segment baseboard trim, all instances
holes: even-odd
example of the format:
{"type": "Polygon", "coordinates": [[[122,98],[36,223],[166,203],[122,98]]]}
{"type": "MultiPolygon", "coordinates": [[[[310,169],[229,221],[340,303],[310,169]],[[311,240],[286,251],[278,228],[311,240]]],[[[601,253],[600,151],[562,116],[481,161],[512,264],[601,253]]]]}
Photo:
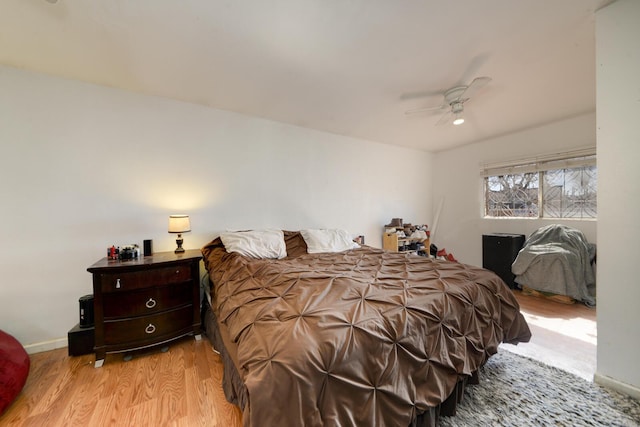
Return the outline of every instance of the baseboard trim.
{"type": "Polygon", "coordinates": [[[640,400],[640,388],[635,387],[617,380],[610,377],[595,373],[594,378],[594,382],[600,385],[611,389],[640,400]]]}
{"type": "Polygon", "coordinates": [[[23,346],[28,354],[34,354],[66,347],[68,346],[68,342],[67,338],[61,338],[53,340],[38,343],[30,344],[23,346]]]}

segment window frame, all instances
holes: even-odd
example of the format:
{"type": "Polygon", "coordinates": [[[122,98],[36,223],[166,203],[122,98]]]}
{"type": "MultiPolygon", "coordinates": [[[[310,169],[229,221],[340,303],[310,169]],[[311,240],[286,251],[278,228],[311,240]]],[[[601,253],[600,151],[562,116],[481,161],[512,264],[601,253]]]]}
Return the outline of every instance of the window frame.
{"type": "Polygon", "coordinates": [[[544,193],[545,173],[549,171],[585,168],[594,166],[596,173],[596,196],[597,194],[597,163],[595,147],[588,147],[567,152],[542,155],[531,158],[513,160],[496,163],[489,163],[481,164],[482,190],[482,218],[489,219],[552,220],[569,220],[590,221],[597,220],[597,203],[594,217],[567,217],[563,216],[555,217],[545,216],[544,193]],[[488,185],[488,177],[523,174],[534,173],[538,174],[537,215],[533,216],[494,216],[489,214],[488,185]]]}

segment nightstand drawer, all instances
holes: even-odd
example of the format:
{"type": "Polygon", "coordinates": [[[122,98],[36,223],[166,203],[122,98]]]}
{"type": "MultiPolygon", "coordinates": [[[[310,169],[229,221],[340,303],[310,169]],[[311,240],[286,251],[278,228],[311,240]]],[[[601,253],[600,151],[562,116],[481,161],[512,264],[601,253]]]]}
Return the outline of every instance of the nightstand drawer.
{"type": "Polygon", "coordinates": [[[178,331],[191,329],[193,321],[193,307],[190,305],[179,309],[147,316],[122,320],[104,321],[104,345],[111,345],[115,344],[124,348],[140,347],[162,341],[167,338],[171,337],[175,337],[178,331]]]}
{"type": "Polygon", "coordinates": [[[138,291],[109,293],[103,295],[103,312],[105,320],[124,317],[133,317],[157,313],[163,311],[192,303],[193,299],[192,292],[193,285],[190,281],[178,284],[163,286],[159,286],[138,291]]]}
{"type": "Polygon", "coordinates": [[[159,268],[152,270],[144,270],[129,272],[123,272],[111,274],[102,274],[100,279],[101,283],[101,289],[103,293],[128,291],[138,289],[147,288],[151,286],[161,285],[184,282],[191,280],[191,268],[187,263],[181,265],[159,268]]]}

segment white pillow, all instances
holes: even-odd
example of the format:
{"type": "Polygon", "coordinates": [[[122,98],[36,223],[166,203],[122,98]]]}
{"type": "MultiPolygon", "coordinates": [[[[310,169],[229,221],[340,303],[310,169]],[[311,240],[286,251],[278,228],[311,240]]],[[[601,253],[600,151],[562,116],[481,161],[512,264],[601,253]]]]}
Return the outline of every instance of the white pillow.
{"type": "Polygon", "coordinates": [[[287,256],[283,230],[253,230],[251,231],[229,232],[222,233],[220,237],[224,245],[227,252],[235,252],[248,257],[255,258],[262,258],[281,259],[287,256]]]}
{"type": "Polygon", "coordinates": [[[301,234],[307,245],[307,253],[339,252],[360,247],[357,243],[355,243],[349,233],[345,230],[333,229],[326,230],[322,229],[307,229],[299,231],[301,234]]]}

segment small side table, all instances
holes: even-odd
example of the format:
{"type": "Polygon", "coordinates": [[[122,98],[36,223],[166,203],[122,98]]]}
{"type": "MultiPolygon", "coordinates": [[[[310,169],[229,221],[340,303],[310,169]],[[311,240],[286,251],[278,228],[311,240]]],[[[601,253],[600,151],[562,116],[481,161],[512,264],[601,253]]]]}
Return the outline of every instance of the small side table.
{"type": "Polygon", "coordinates": [[[200,313],[199,264],[202,257],[200,250],[188,250],[182,253],[163,252],[130,260],[111,260],[105,257],[95,263],[87,269],[93,276],[96,368],[101,367],[107,353],[123,352],[141,349],[162,344],[187,335],[193,335],[199,340],[201,326],[200,313]]]}

